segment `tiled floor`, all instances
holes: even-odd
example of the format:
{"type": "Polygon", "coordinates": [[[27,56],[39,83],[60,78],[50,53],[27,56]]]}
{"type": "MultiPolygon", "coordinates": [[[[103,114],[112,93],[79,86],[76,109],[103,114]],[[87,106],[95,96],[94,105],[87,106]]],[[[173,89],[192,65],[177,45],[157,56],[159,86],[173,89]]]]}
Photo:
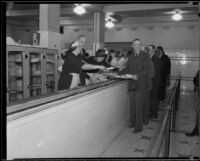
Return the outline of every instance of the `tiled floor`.
{"type": "MultiPolygon", "coordinates": [[[[199,156],[199,137],[189,137],[185,136],[185,132],[191,131],[194,126],[195,117],[194,107],[195,105],[193,92],[181,92],[179,106],[179,110],[177,113],[177,126],[176,124],[177,133],[171,133],[171,142],[170,157],[181,157],[188,156],[190,157],[195,156],[199,156]]],[[[145,157],[145,154],[150,145],[152,138],[155,134],[156,130],[158,127],[159,121],[161,118],[162,109],[165,107],[165,104],[160,104],[159,109],[159,115],[157,120],[151,120],[148,125],[144,125],[142,132],[137,134],[131,132],[135,129],[130,128],[126,128],[110,146],[106,150],[101,157],[106,158],[118,158],[141,157],[145,157]]],[[[168,96],[166,100],[170,99],[169,98],[169,93],[168,96]]]]}
{"type": "Polygon", "coordinates": [[[199,136],[189,137],[184,134],[187,132],[188,132],[192,131],[195,125],[196,112],[195,107],[197,108],[196,99],[197,99],[194,92],[190,91],[192,92],[182,92],[180,96],[179,109],[177,116],[176,126],[177,132],[171,134],[171,153],[170,153],[172,157],[193,157],[200,156],[200,138],[199,136]]]}

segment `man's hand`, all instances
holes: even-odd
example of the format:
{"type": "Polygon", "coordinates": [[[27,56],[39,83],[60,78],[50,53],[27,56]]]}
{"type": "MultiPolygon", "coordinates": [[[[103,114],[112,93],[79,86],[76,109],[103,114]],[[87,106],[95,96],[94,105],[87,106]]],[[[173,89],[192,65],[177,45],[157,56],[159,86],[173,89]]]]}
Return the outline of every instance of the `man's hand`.
{"type": "Polygon", "coordinates": [[[132,75],[132,79],[137,80],[138,80],[138,79],[137,75],[132,75]]]}
{"type": "Polygon", "coordinates": [[[138,79],[137,75],[129,74],[125,74],[124,77],[129,78],[136,80],[138,80],[138,79]]]}
{"type": "Polygon", "coordinates": [[[101,65],[97,65],[97,69],[103,70],[107,68],[101,65]]]}
{"type": "Polygon", "coordinates": [[[58,72],[62,72],[62,66],[59,66],[58,68],[58,72]]]}
{"type": "Polygon", "coordinates": [[[132,79],[137,80],[138,80],[138,76],[137,75],[133,75],[132,78],[132,79]]]}

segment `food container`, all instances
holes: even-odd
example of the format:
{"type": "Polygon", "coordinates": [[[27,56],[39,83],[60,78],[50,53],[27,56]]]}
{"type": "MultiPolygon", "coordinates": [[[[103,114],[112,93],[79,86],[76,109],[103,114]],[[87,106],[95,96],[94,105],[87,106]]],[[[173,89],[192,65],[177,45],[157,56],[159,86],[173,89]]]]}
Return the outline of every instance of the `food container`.
{"type": "Polygon", "coordinates": [[[15,55],[16,57],[15,61],[20,62],[22,62],[22,55],[21,54],[17,54],[15,55]]]}
{"type": "Polygon", "coordinates": [[[10,93],[9,96],[9,101],[15,101],[17,98],[16,93],[10,93]]]}
{"type": "Polygon", "coordinates": [[[36,96],[37,94],[36,89],[33,89],[32,92],[32,96],[36,96]]]}
{"type": "Polygon", "coordinates": [[[8,64],[8,72],[9,76],[15,76],[16,74],[16,68],[15,63],[11,62],[8,64]]]}
{"type": "Polygon", "coordinates": [[[36,68],[36,64],[32,64],[31,69],[32,74],[36,74],[35,73],[37,69],[36,68]]]}
{"type": "Polygon", "coordinates": [[[22,90],[22,80],[17,80],[17,88],[18,90],[22,90]]]}
{"type": "Polygon", "coordinates": [[[22,93],[18,93],[17,96],[18,101],[19,100],[23,99],[23,97],[22,93]]]}

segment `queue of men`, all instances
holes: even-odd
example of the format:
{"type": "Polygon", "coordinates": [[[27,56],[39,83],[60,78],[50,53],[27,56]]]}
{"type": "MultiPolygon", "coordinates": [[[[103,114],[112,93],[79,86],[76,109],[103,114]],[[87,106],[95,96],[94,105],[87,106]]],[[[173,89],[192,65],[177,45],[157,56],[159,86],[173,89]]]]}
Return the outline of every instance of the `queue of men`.
{"type": "Polygon", "coordinates": [[[119,74],[131,74],[133,79],[128,82],[128,88],[130,100],[130,119],[129,128],[135,128],[133,132],[136,133],[141,132],[143,128],[143,124],[148,124],[150,119],[156,119],[158,116],[158,111],[159,101],[164,101],[166,88],[169,83],[166,82],[169,80],[171,66],[170,59],[164,52],[163,48],[160,46],[156,48],[154,45],[150,45],[142,51],[141,47],[141,43],[140,39],[134,39],[132,43],[132,52],[128,60],[127,64],[127,68],[119,72],[119,74]]]}

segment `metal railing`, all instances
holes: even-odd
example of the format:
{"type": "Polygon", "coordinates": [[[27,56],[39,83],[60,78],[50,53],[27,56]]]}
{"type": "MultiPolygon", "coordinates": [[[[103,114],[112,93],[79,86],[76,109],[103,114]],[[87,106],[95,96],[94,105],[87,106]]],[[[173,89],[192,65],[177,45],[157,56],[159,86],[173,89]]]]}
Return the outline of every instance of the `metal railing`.
{"type": "Polygon", "coordinates": [[[181,75],[178,75],[171,93],[170,98],[168,104],[162,114],[161,118],[162,118],[158,128],[155,136],[146,154],[146,157],[169,157],[170,143],[170,132],[176,132],[175,126],[176,124],[176,112],[178,109],[178,102],[179,98],[180,88],[181,75]],[[162,150],[164,150],[162,154],[160,149],[165,148],[162,150]]]}

